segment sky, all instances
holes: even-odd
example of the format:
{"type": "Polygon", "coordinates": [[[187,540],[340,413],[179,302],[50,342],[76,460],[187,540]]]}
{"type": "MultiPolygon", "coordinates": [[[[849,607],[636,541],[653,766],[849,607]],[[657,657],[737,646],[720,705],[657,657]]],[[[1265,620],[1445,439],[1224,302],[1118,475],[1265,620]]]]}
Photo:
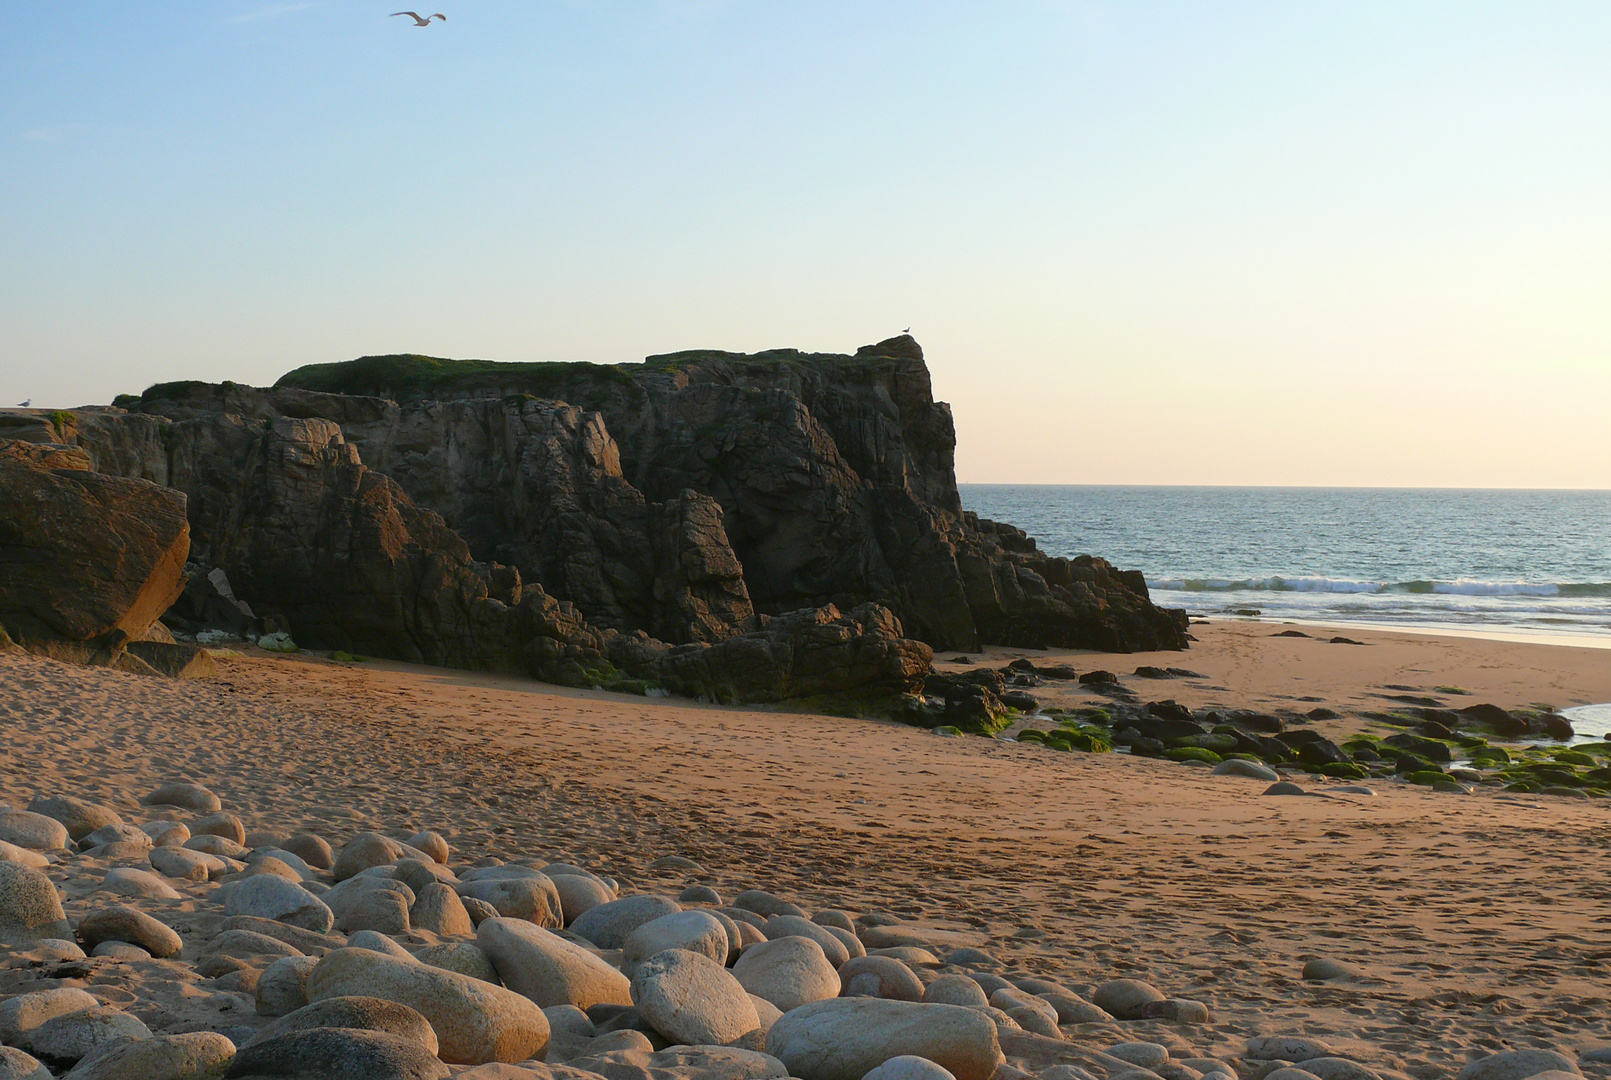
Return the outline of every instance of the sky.
{"type": "Polygon", "coordinates": [[[449,18],[418,30],[384,3],[206,0],[159,4],[78,2],[8,6],[0,53],[0,405],[77,406],[180,377],[268,384],[294,366],[394,351],[503,360],[625,362],[686,347],[847,352],[911,327],[957,420],[959,480],[996,483],[1611,487],[1611,4],[1270,0],[1263,2],[583,0],[431,0],[449,18]]]}

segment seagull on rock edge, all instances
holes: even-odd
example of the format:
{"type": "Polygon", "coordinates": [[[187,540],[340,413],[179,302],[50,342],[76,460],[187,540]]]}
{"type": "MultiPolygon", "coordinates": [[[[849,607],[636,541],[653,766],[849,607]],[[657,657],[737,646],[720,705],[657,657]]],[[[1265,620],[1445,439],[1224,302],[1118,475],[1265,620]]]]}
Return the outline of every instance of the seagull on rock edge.
{"type": "Polygon", "coordinates": [[[435,13],[429,16],[422,18],[418,13],[411,11],[404,11],[402,12],[393,13],[388,17],[395,17],[405,15],[411,17],[414,21],[415,26],[420,27],[425,27],[430,25],[431,20],[438,19],[446,21],[446,15],[439,13],[435,13]]]}
{"type": "Polygon", "coordinates": [[[17,407],[28,408],[31,404],[31,398],[20,403],[17,407]]]}

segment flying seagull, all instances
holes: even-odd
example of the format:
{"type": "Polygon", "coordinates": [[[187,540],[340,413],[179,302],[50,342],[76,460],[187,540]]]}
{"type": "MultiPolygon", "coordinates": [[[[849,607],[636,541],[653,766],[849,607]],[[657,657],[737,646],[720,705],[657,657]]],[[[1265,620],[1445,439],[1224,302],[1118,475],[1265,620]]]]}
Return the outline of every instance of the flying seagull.
{"type": "Polygon", "coordinates": [[[25,408],[31,406],[31,398],[19,403],[18,407],[25,408]]]}
{"type": "Polygon", "coordinates": [[[440,13],[436,13],[422,18],[418,13],[411,11],[404,11],[402,12],[392,13],[390,17],[394,17],[405,15],[413,18],[414,24],[418,27],[424,27],[429,26],[432,19],[437,19],[446,20],[446,16],[440,13]]]}

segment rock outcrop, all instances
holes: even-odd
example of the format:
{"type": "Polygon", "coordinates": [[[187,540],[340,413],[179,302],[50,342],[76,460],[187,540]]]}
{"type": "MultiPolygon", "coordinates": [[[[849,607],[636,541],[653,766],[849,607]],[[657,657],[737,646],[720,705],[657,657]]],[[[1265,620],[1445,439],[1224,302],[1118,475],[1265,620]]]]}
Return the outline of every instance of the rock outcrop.
{"type": "Polygon", "coordinates": [[[145,480],[132,480],[90,471],[90,456],[80,447],[8,439],[0,444],[0,622],[9,638],[32,651],[71,660],[146,669],[147,665],[124,654],[127,644],[145,634],[185,586],[184,567],[191,537],[182,494],[145,480]]]}
{"type": "MultiPolygon", "coordinates": [[[[716,642],[756,630],[756,614],[876,603],[889,609],[910,634],[937,648],[975,648],[983,642],[1128,651],[1186,647],[1184,617],[1152,606],[1139,572],[1119,572],[1101,559],[1047,557],[1021,531],[964,513],[953,474],[955,439],[949,406],[934,401],[922,350],[907,336],[864,348],[852,356],[780,350],[750,355],[703,351],[654,356],[639,365],[505,364],[398,356],[300,368],[266,391],[232,384],[172,383],[120,401],[133,428],[125,433],[113,412],[79,416],[79,438],[103,470],[138,476],[157,471],[144,425],[159,416],[180,422],[229,414],[248,420],[323,418],[335,422],[369,468],[388,477],[461,536],[476,561],[504,563],[557,599],[573,602],[595,626],[677,643],[716,642]]],[[[167,467],[177,475],[188,465],[174,448],[167,467]]]]}

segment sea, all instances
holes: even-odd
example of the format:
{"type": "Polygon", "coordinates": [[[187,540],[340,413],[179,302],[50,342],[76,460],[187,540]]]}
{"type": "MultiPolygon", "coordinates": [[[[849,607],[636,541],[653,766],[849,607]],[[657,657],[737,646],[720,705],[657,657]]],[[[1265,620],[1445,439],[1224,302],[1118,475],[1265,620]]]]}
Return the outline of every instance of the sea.
{"type": "Polygon", "coordinates": [[[1099,554],[1121,568],[1143,570],[1155,603],[1208,617],[1253,613],[1263,620],[1472,631],[1532,637],[1592,638],[1611,646],[1611,491],[970,485],[959,488],[964,509],[1025,529],[1048,555],[1099,554]]]}

